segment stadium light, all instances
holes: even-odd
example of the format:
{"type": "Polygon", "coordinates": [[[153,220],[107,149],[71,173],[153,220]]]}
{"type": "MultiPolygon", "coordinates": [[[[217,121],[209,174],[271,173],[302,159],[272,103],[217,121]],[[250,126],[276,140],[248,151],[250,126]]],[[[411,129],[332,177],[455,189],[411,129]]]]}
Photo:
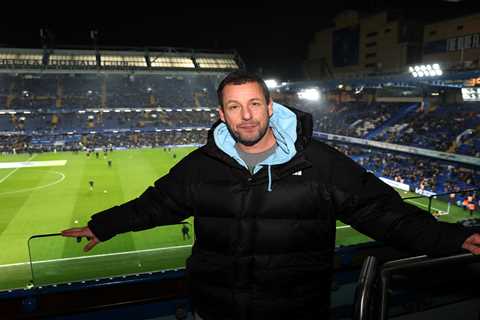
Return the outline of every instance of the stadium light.
{"type": "Polygon", "coordinates": [[[320,92],[316,89],[310,88],[312,89],[306,89],[302,90],[297,93],[299,98],[305,100],[314,101],[318,101],[320,98],[320,92]]]}
{"type": "Polygon", "coordinates": [[[267,79],[269,80],[265,80],[265,83],[269,89],[276,88],[278,85],[277,81],[273,79],[267,79]]]}
{"type": "Polygon", "coordinates": [[[409,66],[408,68],[409,72],[414,78],[433,77],[439,76],[443,75],[443,71],[442,71],[440,66],[437,62],[433,64],[419,65],[413,66],[409,66]]]}

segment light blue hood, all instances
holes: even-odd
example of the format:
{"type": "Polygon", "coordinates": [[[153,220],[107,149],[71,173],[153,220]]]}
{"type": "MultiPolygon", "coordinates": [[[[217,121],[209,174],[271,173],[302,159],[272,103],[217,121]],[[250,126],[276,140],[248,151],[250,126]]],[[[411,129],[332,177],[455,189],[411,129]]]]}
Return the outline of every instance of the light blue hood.
{"type": "MultiPolygon", "coordinates": [[[[294,113],[284,106],[274,102],[273,105],[273,113],[270,119],[269,124],[273,131],[277,143],[277,147],[275,152],[262,162],[256,165],[253,171],[254,174],[258,172],[263,166],[268,166],[269,182],[268,191],[271,191],[271,166],[285,163],[292,159],[296,154],[295,143],[297,136],[297,119],[294,113]]],[[[241,165],[248,169],[247,165],[240,157],[235,147],[235,140],[231,135],[225,123],[221,123],[214,129],[214,140],[218,148],[234,159],[241,165]]]]}

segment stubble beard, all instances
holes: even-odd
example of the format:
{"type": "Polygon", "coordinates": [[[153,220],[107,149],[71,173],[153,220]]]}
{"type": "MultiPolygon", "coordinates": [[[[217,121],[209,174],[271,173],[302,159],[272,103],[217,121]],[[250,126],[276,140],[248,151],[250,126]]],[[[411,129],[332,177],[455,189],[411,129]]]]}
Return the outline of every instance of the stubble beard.
{"type": "Polygon", "coordinates": [[[269,122],[265,123],[267,124],[262,128],[260,128],[258,133],[255,137],[250,139],[242,138],[241,134],[232,129],[230,125],[226,122],[225,123],[229,132],[236,142],[246,146],[252,146],[259,142],[267,133],[269,126],[269,122]]]}

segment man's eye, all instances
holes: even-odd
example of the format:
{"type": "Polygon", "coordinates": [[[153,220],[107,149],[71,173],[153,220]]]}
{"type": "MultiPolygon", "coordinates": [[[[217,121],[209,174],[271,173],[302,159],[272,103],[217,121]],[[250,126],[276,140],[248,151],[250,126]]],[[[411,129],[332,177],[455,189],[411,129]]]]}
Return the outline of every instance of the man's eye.
{"type": "Polygon", "coordinates": [[[230,108],[228,109],[233,110],[238,108],[238,106],[236,105],[232,105],[228,107],[230,108]]]}

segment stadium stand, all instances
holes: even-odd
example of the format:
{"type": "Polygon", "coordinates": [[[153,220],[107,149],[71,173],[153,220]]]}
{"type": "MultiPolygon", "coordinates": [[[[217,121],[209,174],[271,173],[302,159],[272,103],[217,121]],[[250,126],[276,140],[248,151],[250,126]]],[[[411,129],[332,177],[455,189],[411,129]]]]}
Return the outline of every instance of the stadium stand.
{"type": "MultiPolygon", "coordinates": [[[[241,64],[229,54],[219,55],[177,53],[99,53],[99,57],[91,53],[37,53],[30,65],[20,54],[14,59],[3,59],[2,65],[12,71],[0,73],[0,152],[5,153],[93,150],[108,148],[128,149],[203,144],[206,140],[207,130],[217,119],[216,87],[227,71],[237,69],[241,64]]],[[[284,103],[313,112],[315,131],[398,144],[478,156],[480,149],[479,131],[480,119],[477,104],[444,104],[426,107],[418,102],[346,101],[329,101],[328,106],[305,102],[294,97],[284,103]],[[455,126],[451,125],[450,119],[455,119],[455,126]]],[[[0,292],[0,304],[6,317],[41,318],[79,315],[89,319],[102,318],[130,319],[141,314],[143,318],[173,319],[178,307],[192,308],[186,299],[184,270],[180,269],[74,282],[0,292]]],[[[471,195],[460,190],[478,188],[480,177],[478,167],[351,144],[330,143],[378,176],[411,186],[412,191],[419,189],[436,193],[455,192],[455,203],[462,202],[471,195]]],[[[360,265],[369,254],[379,257],[385,262],[406,257],[405,253],[396,251],[379,243],[365,243],[358,245],[340,246],[336,247],[335,280],[332,290],[332,312],[337,319],[350,319],[353,301],[353,285],[358,278],[360,265]]],[[[274,97],[278,102],[284,102],[281,97],[274,97]]]]}

